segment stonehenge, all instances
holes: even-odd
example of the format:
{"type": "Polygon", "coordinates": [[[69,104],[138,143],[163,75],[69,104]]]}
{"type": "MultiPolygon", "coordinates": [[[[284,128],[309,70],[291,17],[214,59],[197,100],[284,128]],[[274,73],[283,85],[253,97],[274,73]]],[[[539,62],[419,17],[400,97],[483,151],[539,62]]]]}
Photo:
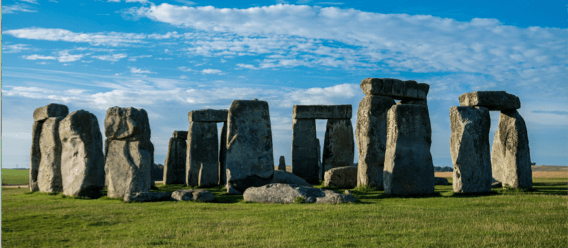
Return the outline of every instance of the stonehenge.
{"type": "Polygon", "coordinates": [[[285,158],[284,156],[280,156],[278,168],[278,170],[282,171],[286,171],[286,167],[285,158]]]}
{"type": "Polygon", "coordinates": [[[186,131],[174,131],[169,141],[167,154],[164,165],[163,183],[166,185],[173,184],[185,184],[186,162],[187,143],[186,143],[188,132],[186,131]]]}
{"type": "Polygon", "coordinates": [[[354,156],[353,128],[351,124],[352,110],[352,105],[294,105],[293,110],[293,129],[292,152],[292,172],[298,176],[313,184],[317,184],[321,176],[319,168],[319,141],[316,136],[315,119],[328,119],[326,129],[321,167],[323,167],[322,173],[326,170],[334,167],[351,166],[353,162],[354,156]]]}
{"type": "Polygon", "coordinates": [[[187,148],[186,157],[185,184],[189,186],[212,186],[224,183],[223,178],[226,177],[224,171],[226,155],[226,124],[228,116],[228,110],[222,110],[204,109],[202,110],[195,110],[188,113],[188,120],[190,124],[189,130],[187,133],[187,148]],[[221,135],[221,141],[219,141],[218,136],[217,122],[223,122],[223,127],[221,135]]]}
{"type": "Polygon", "coordinates": [[[358,168],[353,166],[346,166],[344,167],[339,167],[331,169],[325,172],[324,181],[324,186],[328,187],[329,186],[333,186],[341,188],[353,188],[357,186],[357,180],[358,168]]]}

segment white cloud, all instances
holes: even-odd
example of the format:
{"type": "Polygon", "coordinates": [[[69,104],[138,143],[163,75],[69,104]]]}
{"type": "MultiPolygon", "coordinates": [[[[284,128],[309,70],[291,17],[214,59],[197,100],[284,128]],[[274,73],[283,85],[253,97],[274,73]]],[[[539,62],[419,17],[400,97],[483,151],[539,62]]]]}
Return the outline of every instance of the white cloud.
{"type": "Polygon", "coordinates": [[[87,54],[74,54],[76,55],[69,54],[69,52],[65,50],[63,51],[58,52],[59,54],[58,58],[56,59],[60,62],[71,62],[76,61],[80,59],[87,54]]]}
{"type": "Polygon", "coordinates": [[[133,67],[129,67],[132,74],[133,73],[138,74],[142,74],[153,73],[149,70],[145,70],[133,67]]]}
{"type": "Polygon", "coordinates": [[[107,61],[111,61],[115,62],[123,58],[126,58],[127,56],[126,54],[120,53],[119,54],[105,55],[91,56],[94,58],[98,58],[96,59],[107,61]]]}
{"type": "Polygon", "coordinates": [[[16,4],[8,6],[2,6],[2,14],[13,14],[17,12],[38,12],[35,10],[30,8],[30,6],[24,4],[16,3],[16,4]]]}
{"type": "Polygon", "coordinates": [[[221,70],[215,69],[203,69],[201,72],[204,74],[221,74],[222,72],[221,70]]]}
{"type": "Polygon", "coordinates": [[[38,4],[38,5],[40,4],[36,1],[38,0],[20,0],[20,1],[29,3],[34,4],[38,4]]]}
{"type": "Polygon", "coordinates": [[[245,64],[239,63],[235,65],[239,66],[237,67],[243,68],[255,70],[256,70],[260,69],[256,67],[255,66],[250,64],[245,64]]]}
{"type": "Polygon", "coordinates": [[[28,44],[15,44],[9,45],[3,44],[2,48],[2,52],[5,53],[17,53],[28,50],[32,50],[31,49],[28,44]]]}
{"type": "Polygon", "coordinates": [[[179,3],[181,3],[187,5],[195,5],[196,3],[192,1],[186,0],[173,0],[179,3]]]}
{"type": "Polygon", "coordinates": [[[3,34],[6,34],[14,36],[18,38],[40,40],[75,42],[85,42],[94,45],[106,45],[113,46],[144,43],[143,39],[147,36],[143,34],[127,33],[110,32],[102,33],[76,33],[68,30],[60,29],[34,28],[25,28],[23,29],[19,29],[3,31],[3,34]]]}
{"type": "Polygon", "coordinates": [[[137,59],[145,58],[149,58],[153,56],[151,55],[141,55],[137,56],[132,56],[128,58],[128,61],[137,61],[137,59]]]}
{"type": "Polygon", "coordinates": [[[52,56],[46,56],[34,54],[33,55],[23,56],[24,59],[31,60],[55,60],[56,58],[52,56]]]}

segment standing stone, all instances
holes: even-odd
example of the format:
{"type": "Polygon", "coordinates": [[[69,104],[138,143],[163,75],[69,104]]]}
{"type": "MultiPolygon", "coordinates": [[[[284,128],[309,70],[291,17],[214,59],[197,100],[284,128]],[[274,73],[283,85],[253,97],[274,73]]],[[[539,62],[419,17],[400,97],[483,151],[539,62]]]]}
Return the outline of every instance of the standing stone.
{"type": "Polygon", "coordinates": [[[234,100],[229,110],[227,141],[227,155],[226,159],[227,173],[227,192],[233,194],[242,194],[247,188],[260,186],[271,183],[274,171],[273,148],[271,127],[268,103],[266,101],[252,100],[234,100]]]}
{"type": "Polygon", "coordinates": [[[214,122],[192,122],[189,127],[187,146],[186,179],[186,185],[191,186],[208,186],[217,185],[218,181],[218,151],[217,124],[214,122]]]}
{"type": "Polygon", "coordinates": [[[33,115],[34,122],[32,130],[32,142],[30,158],[29,183],[29,187],[31,192],[40,190],[37,181],[41,159],[42,155],[40,149],[40,137],[42,129],[42,126],[45,120],[51,117],[64,117],[68,115],[68,107],[64,105],[52,103],[45,106],[35,109],[33,115]]]}
{"type": "Polygon", "coordinates": [[[428,108],[426,105],[394,105],[389,110],[387,116],[387,144],[385,154],[384,185],[385,193],[395,195],[424,195],[434,193],[434,170],[430,151],[431,141],[431,129],[428,108]]]}
{"type": "Polygon", "coordinates": [[[508,185],[513,188],[523,188],[528,189],[532,188],[532,174],[529,144],[528,136],[525,121],[516,110],[502,110],[500,116],[498,128],[495,134],[492,150],[491,161],[493,178],[497,181],[502,182],[503,185],[508,185]]]}
{"type": "Polygon", "coordinates": [[[490,120],[489,109],[482,107],[459,107],[455,106],[450,108],[451,133],[450,144],[451,155],[454,168],[453,173],[453,188],[455,193],[468,193],[491,192],[491,167],[489,142],[490,120]]]}
{"type": "Polygon", "coordinates": [[[79,110],[71,113],[60,122],[59,127],[59,134],[62,146],[61,167],[63,194],[69,196],[85,196],[93,198],[99,197],[105,182],[105,178],[104,161],[102,143],[102,137],[96,116],[84,110],[79,110]]]}
{"type": "Polygon", "coordinates": [[[359,156],[357,182],[357,186],[368,186],[380,190],[384,190],[383,179],[383,175],[387,135],[387,113],[391,106],[395,105],[394,99],[386,96],[365,96],[360,103],[357,114],[356,137],[359,156]]]}
{"type": "Polygon", "coordinates": [[[284,156],[280,156],[278,168],[278,170],[282,171],[286,171],[286,167],[285,158],[284,156]]]}
{"type": "Polygon", "coordinates": [[[226,185],[227,181],[226,176],[226,164],[227,142],[227,122],[223,122],[223,123],[220,140],[219,159],[219,185],[226,185]]]}
{"type": "Polygon", "coordinates": [[[321,152],[321,147],[320,140],[317,138],[316,137],[317,151],[318,168],[319,172],[319,179],[322,180],[324,179],[324,172],[321,157],[322,157],[321,152]]]}
{"type": "Polygon", "coordinates": [[[61,142],[59,136],[59,124],[63,117],[49,117],[43,124],[39,142],[41,154],[41,160],[38,173],[37,180],[39,191],[45,193],[58,192],[62,192],[63,190],[61,174],[61,142]]]}
{"type": "Polygon", "coordinates": [[[317,184],[319,179],[318,176],[317,142],[316,133],[315,119],[293,119],[292,157],[292,173],[306,180],[308,183],[317,184]]]}
{"type": "Polygon", "coordinates": [[[165,185],[176,184],[185,184],[186,166],[186,161],[187,143],[186,145],[187,131],[184,139],[171,137],[169,142],[168,149],[168,153],[164,165],[164,172],[163,181],[165,185]]]}
{"type": "Polygon", "coordinates": [[[329,119],[327,122],[324,144],[323,155],[323,161],[322,163],[325,171],[326,171],[332,168],[349,166],[353,166],[354,156],[354,141],[352,124],[350,119],[329,119]]]}

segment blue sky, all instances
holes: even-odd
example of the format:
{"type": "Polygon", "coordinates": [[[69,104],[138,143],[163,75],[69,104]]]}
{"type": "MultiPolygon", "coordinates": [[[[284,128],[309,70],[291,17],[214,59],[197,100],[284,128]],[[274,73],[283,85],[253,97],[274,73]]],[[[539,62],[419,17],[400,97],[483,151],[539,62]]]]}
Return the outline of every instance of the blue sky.
{"type": "MultiPolygon", "coordinates": [[[[145,108],[149,114],[153,142],[156,148],[155,161],[163,164],[172,130],[188,130],[187,112],[207,108],[226,109],[234,99],[259,99],[269,101],[275,160],[283,154],[290,163],[292,132],[292,106],[298,104],[352,104],[354,127],[359,102],[364,96],[359,86],[362,79],[369,77],[388,77],[427,83],[431,85],[428,97],[433,142],[431,150],[435,166],[451,166],[449,108],[459,104],[458,97],[462,93],[480,90],[505,90],[520,97],[523,106],[519,111],[527,123],[532,160],[538,164],[567,165],[568,81],[566,70],[566,4],[559,1],[473,1],[469,3],[458,1],[309,1],[191,1],[183,0],[161,1],[136,0],[93,1],[18,0],[2,2],[2,167],[29,167],[33,109],[52,102],[66,104],[72,111],[84,109],[95,114],[102,129],[106,110],[113,106],[145,108]]],[[[325,130],[325,121],[317,121],[317,132],[322,144],[325,130]]],[[[500,113],[492,112],[491,141],[496,128],[500,113]]]]}

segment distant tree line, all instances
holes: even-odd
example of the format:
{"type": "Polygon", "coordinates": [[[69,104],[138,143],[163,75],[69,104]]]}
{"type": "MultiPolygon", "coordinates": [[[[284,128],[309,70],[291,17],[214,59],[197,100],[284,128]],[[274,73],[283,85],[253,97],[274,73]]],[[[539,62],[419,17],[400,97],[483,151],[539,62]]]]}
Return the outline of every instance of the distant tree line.
{"type": "Polygon", "coordinates": [[[446,167],[434,166],[434,171],[437,172],[453,172],[453,167],[446,167]]]}

